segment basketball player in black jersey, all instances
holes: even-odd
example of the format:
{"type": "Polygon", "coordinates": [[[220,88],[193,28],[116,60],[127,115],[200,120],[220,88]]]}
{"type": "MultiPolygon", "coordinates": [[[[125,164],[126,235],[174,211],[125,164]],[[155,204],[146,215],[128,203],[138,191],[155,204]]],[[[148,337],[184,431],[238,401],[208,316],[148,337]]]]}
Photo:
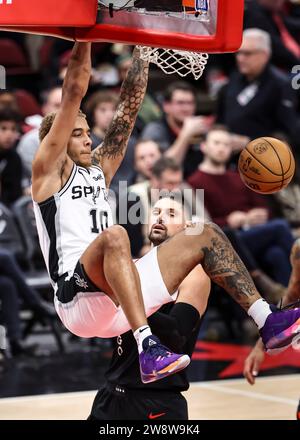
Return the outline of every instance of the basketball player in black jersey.
{"type": "Polygon", "coordinates": [[[47,115],[42,122],[40,132],[41,144],[33,161],[32,174],[32,193],[40,243],[55,292],[55,307],[62,321],[71,332],[84,337],[111,337],[132,329],[138,345],[142,380],[146,383],[160,379],[186,367],[191,359],[186,355],[177,355],[165,347],[152,334],[145,315],[150,316],[164,304],[172,301],[172,295],[192,270],[200,263],[208,276],[227,291],[254,320],[260,329],[263,342],[268,350],[290,345],[295,335],[294,331],[300,318],[300,309],[285,311],[273,311],[258,293],[247,270],[220,229],[212,223],[197,226],[193,235],[181,231],[158,247],[153,249],[135,264],[131,260],[129,241],[124,228],[112,225],[110,208],[107,202],[106,190],[123,159],[136,118],[146,90],[149,64],[141,58],[141,49],[134,48],[132,63],[122,87],[116,112],[102,144],[91,153],[90,130],[83,114],[79,111],[81,102],[87,91],[91,72],[91,43],[75,43],[64,82],[61,109],[55,114],[47,115]]]}
{"type": "MultiPolygon", "coordinates": [[[[140,419],[151,419],[188,420],[187,401],[181,393],[189,388],[186,370],[157,382],[144,385],[139,378],[139,361],[132,332],[128,332],[114,339],[114,350],[110,366],[106,374],[106,382],[103,388],[99,390],[93,404],[90,420],[102,420],[123,419],[127,420],[140,419]]],[[[162,342],[177,352],[183,352],[192,355],[199,331],[200,325],[200,317],[204,315],[210,290],[210,280],[199,264],[186,278],[179,287],[177,301],[173,303],[165,305],[148,319],[149,323],[162,342]]],[[[183,205],[170,197],[164,197],[155,204],[151,214],[149,239],[156,247],[180,231],[190,227],[183,205]]]]}

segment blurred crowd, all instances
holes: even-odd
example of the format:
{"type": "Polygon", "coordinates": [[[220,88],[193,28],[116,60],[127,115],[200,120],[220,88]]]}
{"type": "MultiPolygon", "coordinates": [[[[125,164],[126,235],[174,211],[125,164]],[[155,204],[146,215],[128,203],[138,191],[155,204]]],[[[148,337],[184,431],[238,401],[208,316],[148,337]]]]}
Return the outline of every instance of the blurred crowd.
{"type": "MultiPolygon", "coordinates": [[[[249,141],[260,136],[272,136],[289,143],[298,164],[300,156],[300,0],[246,0],[243,42],[237,54],[211,55],[203,78],[197,82],[188,76],[184,81],[175,75],[167,76],[155,66],[151,67],[148,90],[129,143],[125,158],[110,187],[115,193],[127,198],[129,209],[133,199],[140,202],[141,216],[144,220],[136,225],[121,219],[130,236],[133,256],[139,257],[149,250],[147,223],[148,211],[154,201],[150,195],[152,189],[163,189],[179,193],[189,188],[197,199],[197,189],[204,190],[204,216],[221,227],[244,262],[261,294],[276,304],[288,283],[291,270],[289,256],[294,239],[300,236],[300,182],[298,170],[290,185],[278,194],[261,196],[247,189],[241,181],[237,169],[238,155],[249,141]]],[[[6,89],[0,91],[0,281],[1,321],[5,324],[14,355],[22,351],[22,337],[18,324],[18,302],[27,302],[27,307],[32,308],[49,317],[51,313],[34,290],[26,299],[17,276],[7,272],[7,265],[1,263],[1,255],[14,259],[14,267],[23,272],[25,282],[30,265],[22,253],[7,238],[8,217],[13,219],[16,205],[22,198],[30,196],[31,163],[39,144],[38,131],[43,116],[58,109],[61,101],[62,84],[72,47],[72,42],[46,37],[0,32],[0,62],[7,70],[6,89]],[[5,293],[9,289],[14,292],[9,301],[15,301],[15,306],[6,307],[5,293]],[[14,309],[14,317],[9,316],[8,309],[14,309]]],[[[95,43],[93,47],[93,71],[89,89],[81,109],[87,114],[94,149],[102,142],[116,109],[120,87],[131,62],[132,47],[119,44],[95,43]]],[[[230,317],[243,326],[246,318],[230,303],[228,307],[230,317]]],[[[114,207],[117,221],[119,212],[117,196],[114,207]]],[[[26,238],[20,237],[26,249],[26,238]]],[[[23,227],[18,225],[21,236],[23,227]]]]}

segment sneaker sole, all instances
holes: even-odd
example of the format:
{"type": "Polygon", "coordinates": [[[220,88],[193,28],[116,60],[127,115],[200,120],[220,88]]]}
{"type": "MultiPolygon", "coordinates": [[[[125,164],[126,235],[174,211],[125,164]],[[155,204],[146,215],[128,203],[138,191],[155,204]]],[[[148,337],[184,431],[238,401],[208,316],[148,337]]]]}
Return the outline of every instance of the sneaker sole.
{"type": "Polygon", "coordinates": [[[287,349],[291,344],[294,349],[299,349],[300,321],[300,317],[294,324],[269,340],[266,345],[266,351],[268,354],[275,355],[287,349]]]}
{"type": "Polygon", "coordinates": [[[159,371],[154,374],[144,375],[146,374],[141,373],[142,382],[147,383],[154,382],[176,373],[182,370],[188,366],[190,362],[190,357],[186,355],[183,355],[176,361],[164,368],[164,369],[159,371]]]}

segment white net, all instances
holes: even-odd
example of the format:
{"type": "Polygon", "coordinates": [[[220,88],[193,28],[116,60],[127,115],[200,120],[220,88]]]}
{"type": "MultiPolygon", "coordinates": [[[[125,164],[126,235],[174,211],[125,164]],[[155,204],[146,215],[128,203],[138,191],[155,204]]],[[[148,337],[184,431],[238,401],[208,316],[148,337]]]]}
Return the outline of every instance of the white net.
{"type": "Polygon", "coordinates": [[[172,74],[176,73],[182,77],[188,76],[188,74],[192,74],[197,81],[202,76],[208,60],[208,53],[202,53],[185,51],[170,49],[152,48],[144,46],[139,46],[141,53],[141,58],[157,65],[165,74],[172,74]]]}

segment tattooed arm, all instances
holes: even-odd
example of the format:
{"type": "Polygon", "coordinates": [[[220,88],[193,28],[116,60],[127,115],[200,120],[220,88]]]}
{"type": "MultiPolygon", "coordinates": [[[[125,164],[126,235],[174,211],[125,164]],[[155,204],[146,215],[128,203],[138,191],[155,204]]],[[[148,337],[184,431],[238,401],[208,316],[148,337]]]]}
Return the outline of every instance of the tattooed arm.
{"type": "Polygon", "coordinates": [[[125,154],[129,138],[132,132],[138,112],[143,101],[147,86],[148,78],[149,63],[140,59],[139,49],[134,48],[132,64],[122,85],[119,101],[116,112],[102,144],[93,151],[92,156],[92,164],[101,166],[105,174],[107,187],[109,186],[112,179],[120,165],[125,154]]]}

